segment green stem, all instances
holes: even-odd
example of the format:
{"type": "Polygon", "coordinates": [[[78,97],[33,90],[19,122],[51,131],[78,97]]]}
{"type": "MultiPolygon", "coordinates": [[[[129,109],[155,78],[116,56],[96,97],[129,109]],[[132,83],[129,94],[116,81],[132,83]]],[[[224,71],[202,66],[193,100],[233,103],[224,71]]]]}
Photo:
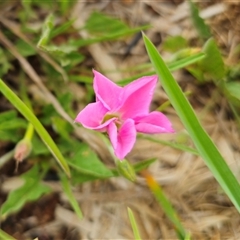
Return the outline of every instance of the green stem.
{"type": "Polygon", "coordinates": [[[25,140],[27,140],[31,141],[33,136],[34,130],[34,128],[32,124],[30,123],[29,123],[25,134],[24,137],[25,140]]]}

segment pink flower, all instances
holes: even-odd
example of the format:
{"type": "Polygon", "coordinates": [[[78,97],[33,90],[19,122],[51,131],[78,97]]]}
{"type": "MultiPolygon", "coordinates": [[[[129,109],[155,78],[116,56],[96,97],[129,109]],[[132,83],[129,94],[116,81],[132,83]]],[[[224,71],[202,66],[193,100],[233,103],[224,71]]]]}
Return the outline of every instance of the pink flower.
{"type": "Polygon", "coordinates": [[[76,117],[75,121],[81,123],[86,128],[102,132],[107,132],[114,149],[115,154],[121,161],[130,152],[133,147],[136,140],[136,136],[137,132],[153,134],[156,133],[163,133],[174,132],[169,121],[165,115],[159,112],[155,111],[149,113],[149,109],[155,86],[157,82],[157,76],[146,76],[132,82],[124,87],[120,87],[98,72],[94,70],[94,79],[93,86],[96,96],[96,102],[88,104],[76,117]]]}

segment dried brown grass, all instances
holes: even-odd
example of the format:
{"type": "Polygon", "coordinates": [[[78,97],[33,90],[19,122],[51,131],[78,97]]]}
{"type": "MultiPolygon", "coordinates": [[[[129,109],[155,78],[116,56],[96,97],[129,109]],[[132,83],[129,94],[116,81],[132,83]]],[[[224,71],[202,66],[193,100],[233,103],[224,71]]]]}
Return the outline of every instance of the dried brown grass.
{"type": "MultiPolygon", "coordinates": [[[[200,157],[141,139],[139,139],[129,158],[132,161],[154,157],[159,158],[149,169],[153,175],[161,185],[177,211],[185,227],[192,233],[193,239],[240,239],[240,232],[238,226],[240,222],[239,215],[221,189],[200,157]]],[[[138,185],[133,185],[122,179],[113,179],[106,183],[105,188],[103,183],[98,183],[97,191],[104,191],[100,193],[94,193],[94,184],[89,184],[87,189],[82,189],[81,201],[83,209],[87,209],[87,215],[84,221],[88,221],[88,217],[93,219],[91,235],[94,238],[124,239],[133,238],[129,225],[129,221],[126,214],[126,206],[131,207],[136,215],[143,239],[172,239],[176,238],[173,227],[168,220],[145,186],[144,180],[138,177],[138,185]],[[108,184],[113,185],[114,189],[110,190],[108,184]],[[87,193],[87,199],[83,197],[87,193]],[[98,200],[94,200],[99,194],[98,200]]],[[[159,36],[160,34],[163,42],[166,36],[180,35],[193,42],[197,34],[190,21],[187,1],[177,5],[168,2],[146,1],[126,3],[118,2],[113,2],[88,5],[80,3],[81,7],[90,11],[99,7],[105,12],[127,21],[132,26],[144,23],[151,23],[154,27],[147,31],[147,35],[154,41],[160,43],[159,36]]],[[[216,102],[214,87],[209,87],[207,93],[199,86],[195,85],[194,79],[185,80],[186,75],[182,72],[178,72],[176,77],[184,89],[192,92],[190,99],[202,123],[218,147],[235,174],[239,178],[239,145],[239,136],[238,129],[234,121],[227,119],[226,114],[228,108],[224,98],[220,104],[216,102]]],[[[218,42],[225,52],[227,57],[231,54],[231,50],[239,41],[239,33],[233,22],[232,8],[234,8],[234,14],[240,13],[240,5],[236,3],[223,2],[201,5],[201,15],[209,23],[218,42]],[[223,21],[227,27],[222,25],[223,21]]],[[[99,62],[99,52],[94,52],[93,56],[98,67],[103,70],[109,69],[109,56],[113,66],[121,66],[122,68],[148,61],[142,41],[134,48],[129,57],[122,61],[120,56],[131,39],[127,39],[121,43],[107,43],[101,44],[101,58],[99,62]]],[[[172,109],[166,112],[172,121],[176,131],[175,135],[157,136],[162,139],[173,139],[180,134],[186,133],[178,117],[172,109]]],[[[159,85],[154,100],[158,103],[165,100],[165,95],[159,85]]],[[[120,76],[113,76],[113,80],[118,81],[120,76]]],[[[187,135],[186,141],[191,142],[187,135]]]]}
{"type": "MultiPolygon", "coordinates": [[[[128,159],[133,162],[154,157],[159,159],[148,169],[161,186],[177,211],[183,224],[192,234],[192,239],[240,239],[240,218],[238,213],[213,177],[201,158],[186,152],[182,152],[144,139],[139,139],[128,159]]],[[[147,188],[143,179],[139,176],[137,180],[137,184],[133,184],[122,178],[83,184],[80,188],[74,190],[75,197],[79,201],[85,217],[81,222],[69,208],[65,194],[59,193],[62,204],[56,207],[54,221],[43,226],[34,228],[27,231],[25,237],[29,236],[32,231],[38,231],[43,228],[47,231],[57,232],[64,225],[69,226],[72,231],[77,230],[81,239],[132,239],[133,235],[127,213],[127,206],[133,209],[143,239],[177,239],[173,227],[147,188]]],[[[161,48],[159,44],[166,36],[179,34],[191,41],[195,39],[197,35],[190,21],[187,1],[176,5],[172,2],[148,1],[99,1],[91,4],[86,2],[79,1],[76,5],[72,14],[78,17],[75,27],[79,27],[93,10],[100,10],[117,17],[127,22],[132,26],[150,22],[154,27],[147,31],[147,35],[161,48]]],[[[185,91],[189,89],[192,93],[190,100],[203,125],[214,141],[230,166],[238,178],[240,177],[238,160],[240,156],[239,140],[239,130],[235,122],[227,118],[228,106],[224,99],[217,97],[213,86],[208,86],[207,92],[202,86],[197,86],[195,80],[186,76],[186,72],[180,71],[174,74],[185,91]]],[[[239,29],[234,25],[235,20],[234,16],[240,16],[240,4],[235,2],[221,1],[222,2],[200,4],[202,15],[211,26],[215,36],[229,61],[233,61],[231,49],[239,43],[239,29]]],[[[96,63],[96,68],[103,70],[112,70],[136,65],[140,63],[145,63],[148,59],[142,41],[135,47],[126,59],[122,60],[122,53],[131,39],[126,39],[119,42],[90,45],[88,49],[96,63]]],[[[172,135],[161,135],[156,137],[161,139],[173,140],[180,136],[184,136],[185,142],[192,146],[191,141],[174,110],[169,108],[166,113],[173,123],[176,133],[172,135]]],[[[159,84],[154,97],[153,109],[167,99],[159,84]]],[[[112,80],[117,81],[124,77],[128,77],[129,73],[108,74],[112,80]]],[[[13,190],[14,185],[9,180],[4,183],[5,191],[13,190]]],[[[55,190],[60,192],[59,185],[53,182],[55,190]]],[[[81,37],[86,37],[87,33],[82,33],[81,37]]]]}

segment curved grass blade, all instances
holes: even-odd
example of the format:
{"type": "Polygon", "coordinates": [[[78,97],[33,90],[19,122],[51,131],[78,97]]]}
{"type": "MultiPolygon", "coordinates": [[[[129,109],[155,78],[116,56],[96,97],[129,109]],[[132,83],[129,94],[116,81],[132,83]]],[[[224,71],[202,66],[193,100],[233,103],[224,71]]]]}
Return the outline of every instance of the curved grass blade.
{"type": "Polygon", "coordinates": [[[240,213],[240,185],[216,147],[210,138],[201,125],[192,107],[183,93],[181,89],[171,74],[169,70],[155,47],[149,39],[143,34],[143,37],[148,54],[153,65],[158,75],[161,80],[162,85],[169,98],[172,105],[175,109],[186,129],[189,133],[199,153],[214,176],[237,209],[240,213]]]}
{"type": "Polygon", "coordinates": [[[37,118],[31,111],[19,98],[0,78],[0,90],[5,97],[10,101],[15,108],[17,108],[20,113],[32,124],[42,140],[49,149],[59,164],[68,176],[70,177],[70,171],[67,163],[60,151],[54,142],[51,137],[37,118]]]}

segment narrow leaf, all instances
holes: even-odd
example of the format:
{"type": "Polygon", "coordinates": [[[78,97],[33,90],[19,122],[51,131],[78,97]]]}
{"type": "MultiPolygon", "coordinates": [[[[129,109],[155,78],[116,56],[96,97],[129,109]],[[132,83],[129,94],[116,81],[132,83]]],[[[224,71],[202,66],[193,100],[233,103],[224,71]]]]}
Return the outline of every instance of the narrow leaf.
{"type": "Polygon", "coordinates": [[[135,239],[137,240],[141,240],[141,238],[137,225],[134,215],[131,209],[129,207],[128,209],[128,214],[130,221],[133,231],[135,239]]]}
{"type": "Polygon", "coordinates": [[[199,153],[202,157],[208,167],[225,192],[229,197],[239,212],[240,212],[240,185],[216,147],[206,132],[201,125],[199,121],[190,104],[179,86],[171,74],[169,70],[155,47],[149,39],[144,35],[143,36],[144,40],[147,51],[153,65],[161,81],[163,87],[169,97],[171,103],[192,139],[199,153]]]}
{"type": "Polygon", "coordinates": [[[62,168],[66,173],[69,177],[70,175],[70,171],[67,163],[58,148],[54,142],[51,137],[37,118],[31,111],[18,97],[0,78],[0,90],[3,94],[22,115],[33,125],[37,133],[38,133],[42,140],[49,149],[62,168]]]}
{"type": "MultiPolygon", "coordinates": [[[[156,158],[151,158],[153,159],[144,160],[140,162],[133,164],[133,168],[135,172],[139,172],[145,169],[146,169],[153,163],[158,159],[156,158]]],[[[111,170],[114,175],[114,176],[118,176],[120,175],[117,169],[113,169],[111,170]]]]}
{"type": "Polygon", "coordinates": [[[131,29],[129,29],[127,30],[114,33],[105,34],[104,36],[100,36],[98,37],[85,39],[71,40],[71,44],[78,47],[82,47],[96,43],[106,41],[110,41],[118,39],[122,37],[140,32],[142,30],[148,29],[151,26],[147,25],[145,25],[143,26],[138,27],[131,29]]]}
{"type": "Polygon", "coordinates": [[[121,21],[119,19],[113,18],[102,13],[98,12],[93,12],[87,20],[84,28],[93,34],[101,34],[99,35],[110,33],[110,34],[120,32],[122,32],[126,30],[129,30],[129,27],[121,21]]]}
{"type": "Polygon", "coordinates": [[[119,174],[128,180],[134,182],[136,179],[136,174],[134,169],[132,165],[125,159],[124,158],[121,162],[120,160],[115,161],[116,167],[117,165],[117,169],[119,173],[119,174]]]}
{"type": "Polygon", "coordinates": [[[189,65],[199,61],[205,58],[205,54],[201,52],[197,53],[195,53],[190,55],[186,57],[175,61],[168,64],[167,64],[170,71],[174,71],[185,67],[189,65]]]}
{"type": "MultiPolygon", "coordinates": [[[[205,54],[201,52],[199,53],[195,53],[182,59],[173,61],[169,63],[167,63],[167,65],[170,71],[175,71],[179,69],[183,68],[191,64],[195,63],[199,61],[205,57],[205,54]]],[[[145,72],[138,75],[136,75],[132,77],[124,79],[118,82],[118,84],[123,85],[125,85],[131,82],[136,79],[144,76],[151,75],[155,74],[155,71],[146,72],[145,70],[145,72]]]]}
{"type": "Polygon", "coordinates": [[[154,137],[142,135],[139,135],[140,138],[146,139],[150,141],[158,143],[164,145],[171,147],[175,149],[177,149],[182,151],[191,153],[195,155],[199,155],[198,151],[195,149],[182,144],[177,143],[163,140],[154,138],[154,137]]]}
{"type": "Polygon", "coordinates": [[[41,47],[46,45],[48,42],[49,41],[51,32],[54,26],[54,22],[53,24],[54,18],[52,14],[50,14],[46,19],[43,26],[42,35],[37,45],[37,47],[41,48],[41,47]]]}
{"type": "Polygon", "coordinates": [[[189,0],[191,15],[192,20],[195,27],[199,34],[199,36],[203,38],[203,39],[207,39],[207,38],[211,37],[211,35],[210,28],[206,25],[204,21],[199,15],[199,11],[196,5],[190,0],[189,0]]]}
{"type": "Polygon", "coordinates": [[[72,192],[71,187],[69,180],[66,176],[62,174],[60,178],[61,178],[61,181],[63,188],[64,191],[67,196],[70,203],[76,214],[79,218],[80,219],[84,218],[83,217],[81,210],[77,201],[74,196],[72,192]]]}
{"type": "Polygon", "coordinates": [[[53,38],[60,34],[61,34],[68,30],[72,25],[75,20],[76,19],[71,19],[73,20],[70,20],[58,27],[57,27],[50,32],[50,38],[53,38]]]}

